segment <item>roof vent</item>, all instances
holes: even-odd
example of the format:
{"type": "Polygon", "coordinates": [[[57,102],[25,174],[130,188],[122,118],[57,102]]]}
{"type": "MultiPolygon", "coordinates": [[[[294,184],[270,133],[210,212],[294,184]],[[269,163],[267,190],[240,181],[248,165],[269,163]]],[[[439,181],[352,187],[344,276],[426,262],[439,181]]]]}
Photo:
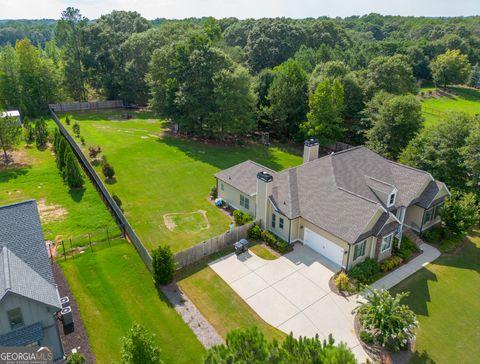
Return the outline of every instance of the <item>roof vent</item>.
{"type": "Polygon", "coordinates": [[[319,143],[318,139],[314,138],[309,138],[311,139],[307,139],[304,143],[305,146],[310,147],[314,146],[319,145],[319,143]]]}
{"type": "Polygon", "coordinates": [[[271,175],[264,171],[257,173],[257,179],[261,180],[265,182],[269,182],[273,181],[273,177],[271,175]]]}

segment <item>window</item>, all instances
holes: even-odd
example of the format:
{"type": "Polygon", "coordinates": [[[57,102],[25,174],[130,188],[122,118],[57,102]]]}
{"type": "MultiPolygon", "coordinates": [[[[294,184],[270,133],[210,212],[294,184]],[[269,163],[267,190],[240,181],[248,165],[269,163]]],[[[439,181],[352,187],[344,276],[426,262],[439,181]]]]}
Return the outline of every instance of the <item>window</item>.
{"type": "Polygon", "coordinates": [[[249,210],[249,199],[243,195],[240,195],[240,206],[242,206],[248,210],[249,210]]]}
{"type": "Polygon", "coordinates": [[[423,224],[426,224],[431,222],[435,220],[440,216],[440,211],[442,206],[443,205],[439,204],[425,211],[424,219],[423,224]]]}
{"type": "Polygon", "coordinates": [[[284,220],[283,218],[279,218],[279,228],[282,229],[284,228],[284,220]]]}
{"type": "Polygon", "coordinates": [[[360,257],[363,257],[365,253],[365,249],[366,243],[364,240],[363,242],[356,244],[354,248],[354,255],[353,260],[355,260],[360,257]]]}
{"type": "Polygon", "coordinates": [[[224,185],[225,184],[221,183],[221,190],[224,191],[224,185]]]}
{"type": "Polygon", "coordinates": [[[276,224],[276,215],[274,214],[272,214],[272,218],[271,223],[272,228],[275,228],[276,224]]]}
{"type": "Polygon", "coordinates": [[[392,245],[393,237],[393,233],[388,235],[383,237],[383,238],[381,246],[381,252],[384,252],[390,249],[392,245]]]}
{"type": "Polygon", "coordinates": [[[394,205],[396,196],[396,193],[392,193],[389,195],[387,207],[389,207],[393,205],[394,205]]]}
{"type": "Polygon", "coordinates": [[[7,314],[11,329],[13,330],[21,327],[25,325],[24,324],[22,314],[20,308],[14,308],[16,309],[8,310],[7,314]]]}

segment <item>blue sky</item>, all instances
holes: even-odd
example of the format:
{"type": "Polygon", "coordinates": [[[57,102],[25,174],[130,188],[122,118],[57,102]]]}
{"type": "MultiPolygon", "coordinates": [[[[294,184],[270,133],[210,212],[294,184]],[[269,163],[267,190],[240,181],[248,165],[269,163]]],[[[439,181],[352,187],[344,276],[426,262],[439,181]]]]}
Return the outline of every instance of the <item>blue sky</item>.
{"type": "Polygon", "coordinates": [[[0,0],[0,19],[19,19],[58,18],[62,10],[69,6],[78,7],[84,15],[91,19],[97,18],[101,15],[116,10],[136,10],[148,19],[160,17],[171,18],[199,17],[203,16],[249,18],[272,17],[283,16],[295,18],[326,16],[334,17],[338,16],[361,15],[373,12],[392,15],[438,16],[464,16],[480,14],[480,0],[311,0],[75,0],[71,1],[63,0],[0,0]]]}

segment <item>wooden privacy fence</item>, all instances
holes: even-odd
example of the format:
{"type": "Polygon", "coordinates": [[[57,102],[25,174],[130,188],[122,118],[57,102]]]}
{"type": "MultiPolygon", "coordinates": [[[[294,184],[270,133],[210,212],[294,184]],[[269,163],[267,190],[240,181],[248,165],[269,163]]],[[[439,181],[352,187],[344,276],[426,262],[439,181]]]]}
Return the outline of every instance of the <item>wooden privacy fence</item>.
{"type": "Polygon", "coordinates": [[[233,244],[240,239],[248,237],[248,231],[255,222],[252,222],[236,228],[221,235],[212,238],[175,254],[175,260],[177,264],[177,269],[180,269],[192,264],[202,259],[207,256],[225,249],[229,247],[233,248],[233,244]]]}
{"type": "Polygon", "coordinates": [[[82,111],[103,109],[118,108],[122,108],[124,105],[123,101],[119,100],[106,100],[108,101],[84,102],[78,102],[58,104],[48,104],[51,111],[57,112],[78,111],[82,111]]]}
{"type": "Polygon", "coordinates": [[[72,148],[85,172],[96,188],[105,204],[114,217],[118,225],[128,239],[134,246],[149,270],[151,270],[151,256],[138,237],[123,213],[114,200],[93,167],[85,156],[76,142],[63,125],[58,118],[53,109],[50,109],[51,115],[63,136],[64,136],[72,148]]]}

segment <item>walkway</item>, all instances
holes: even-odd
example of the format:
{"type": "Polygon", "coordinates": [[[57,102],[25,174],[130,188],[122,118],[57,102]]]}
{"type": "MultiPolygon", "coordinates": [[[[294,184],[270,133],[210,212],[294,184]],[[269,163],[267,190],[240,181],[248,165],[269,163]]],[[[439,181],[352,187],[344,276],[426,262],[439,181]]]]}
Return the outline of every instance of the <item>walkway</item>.
{"type": "Polygon", "coordinates": [[[371,288],[376,289],[380,289],[382,288],[389,289],[396,285],[414,273],[427,265],[431,262],[438,258],[441,254],[439,250],[428,244],[423,243],[418,247],[424,252],[406,264],[400,267],[394,271],[386,275],[371,285],[371,288]]]}

